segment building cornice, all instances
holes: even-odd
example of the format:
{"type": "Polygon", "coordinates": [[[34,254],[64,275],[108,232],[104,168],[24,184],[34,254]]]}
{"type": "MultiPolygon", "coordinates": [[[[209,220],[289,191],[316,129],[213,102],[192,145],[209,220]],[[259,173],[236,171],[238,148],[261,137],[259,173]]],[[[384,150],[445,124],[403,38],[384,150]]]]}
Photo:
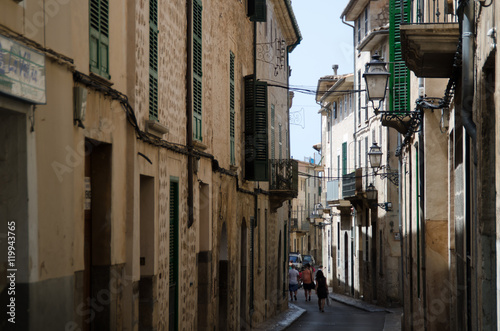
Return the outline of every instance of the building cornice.
{"type": "Polygon", "coordinates": [[[279,23],[283,30],[285,41],[288,47],[288,53],[292,52],[297,45],[301,42],[302,36],[295,16],[293,10],[290,0],[271,0],[274,6],[277,19],[279,23]]]}

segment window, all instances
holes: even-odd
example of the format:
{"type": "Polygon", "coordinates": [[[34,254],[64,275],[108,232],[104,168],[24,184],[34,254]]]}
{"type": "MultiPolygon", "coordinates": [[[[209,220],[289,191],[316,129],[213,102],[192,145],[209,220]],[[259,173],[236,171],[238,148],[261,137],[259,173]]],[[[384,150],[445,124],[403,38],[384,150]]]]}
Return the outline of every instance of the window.
{"type": "Polygon", "coordinates": [[[340,179],[341,173],[341,162],[340,160],[341,156],[339,155],[337,155],[337,176],[338,178],[336,179],[340,179]]]}
{"type": "Polygon", "coordinates": [[[361,138],[358,142],[358,159],[357,164],[360,168],[361,166],[361,151],[362,143],[361,138]]]}
{"type": "Polygon", "coordinates": [[[308,193],[307,202],[307,208],[308,216],[311,212],[310,203],[310,193],[308,193]]]}
{"type": "Polygon", "coordinates": [[[288,145],[289,147],[289,133],[287,128],[285,131],[285,159],[289,159],[290,157],[289,150],[288,145]]]}
{"type": "Polygon", "coordinates": [[[369,6],[365,7],[364,15],[365,19],[364,23],[365,35],[365,37],[368,33],[369,29],[368,30],[369,19],[368,10],[369,12],[369,7],[367,7],[369,6]]]}
{"type": "Polygon", "coordinates": [[[282,157],[282,125],[283,124],[279,123],[279,158],[281,161],[282,157]]]}
{"type": "Polygon", "coordinates": [[[365,162],[364,166],[367,167],[368,167],[368,153],[367,153],[369,149],[368,142],[368,136],[366,136],[365,139],[365,151],[364,149],[365,162]]]}
{"type": "Polygon", "coordinates": [[[391,27],[389,35],[389,61],[394,64],[391,65],[393,74],[389,80],[389,90],[393,92],[389,94],[389,111],[402,112],[407,111],[410,106],[410,91],[408,83],[410,78],[410,72],[402,60],[402,53],[400,37],[400,25],[409,22],[410,16],[410,9],[411,7],[408,1],[395,0],[390,2],[390,6],[389,10],[390,16],[390,25],[391,27]]]}
{"type": "Polygon", "coordinates": [[[260,22],[266,22],[267,20],[267,11],[266,0],[248,0],[248,10],[247,15],[250,17],[251,21],[260,22]]]}
{"type": "Polygon", "coordinates": [[[364,106],[365,112],[365,121],[368,121],[368,100],[369,102],[368,97],[368,93],[365,93],[365,108],[364,106]]]}
{"type": "Polygon", "coordinates": [[[347,174],[347,142],[344,142],[342,145],[342,174],[345,175],[347,174]]]}
{"type": "Polygon", "coordinates": [[[268,135],[268,117],[267,83],[263,81],[255,81],[253,75],[245,76],[245,177],[247,180],[262,181],[267,181],[269,178],[269,171],[268,162],[269,158],[268,135]]]}
{"type": "Polygon", "coordinates": [[[343,104],[341,100],[339,102],[339,117],[341,121],[343,119],[342,115],[343,117],[343,104]]]}
{"type": "MultiPolygon", "coordinates": [[[[358,125],[362,124],[361,123],[361,92],[359,92],[358,95],[358,121],[359,121],[358,125]]],[[[361,91],[361,71],[359,70],[357,74],[358,84],[358,90],[361,91]]]]}
{"type": "Polygon", "coordinates": [[[150,8],[149,13],[149,120],[158,120],[158,11],[157,0],[150,0],[149,4],[150,8]]]}
{"type": "Polygon", "coordinates": [[[337,119],[337,103],[335,102],[333,102],[333,111],[334,119],[337,119]]]}
{"type": "Polygon", "coordinates": [[[195,140],[202,141],[202,53],[202,5],[201,0],[195,0],[193,4],[193,78],[193,98],[194,102],[193,109],[193,135],[195,140]]]}
{"type": "Polygon", "coordinates": [[[109,5],[108,0],[90,0],[90,23],[89,21],[90,29],[89,45],[90,57],[89,61],[90,63],[90,71],[107,79],[110,79],[109,70],[109,5]]]}
{"type": "Polygon", "coordinates": [[[345,95],[343,96],[344,100],[344,115],[346,118],[349,114],[347,102],[347,98],[349,98],[345,95]]]}
{"type": "Polygon", "coordinates": [[[357,42],[360,43],[361,39],[361,17],[358,17],[357,21],[356,22],[357,28],[357,32],[358,38],[357,42]]]}
{"type": "Polygon", "coordinates": [[[235,58],[234,54],[230,51],[230,57],[229,55],[230,60],[229,73],[230,87],[229,85],[230,93],[230,98],[229,102],[230,104],[230,165],[236,165],[235,158],[235,83],[234,76],[235,58]]]}

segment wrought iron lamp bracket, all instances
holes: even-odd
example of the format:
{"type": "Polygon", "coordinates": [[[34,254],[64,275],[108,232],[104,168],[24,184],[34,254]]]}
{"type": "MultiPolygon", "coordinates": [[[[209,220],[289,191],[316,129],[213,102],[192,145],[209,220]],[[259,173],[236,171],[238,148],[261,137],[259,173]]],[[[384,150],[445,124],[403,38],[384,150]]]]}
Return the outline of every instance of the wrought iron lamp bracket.
{"type": "Polygon", "coordinates": [[[392,206],[391,208],[388,202],[383,202],[385,203],[378,203],[377,206],[382,209],[386,211],[388,211],[392,210],[392,206]]]}
{"type": "Polygon", "coordinates": [[[397,187],[399,186],[399,172],[397,171],[392,171],[392,169],[388,166],[383,165],[374,171],[374,175],[378,175],[381,179],[385,179],[386,178],[397,187]],[[382,173],[379,173],[380,169],[381,170],[383,169],[386,171],[382,173]]]}

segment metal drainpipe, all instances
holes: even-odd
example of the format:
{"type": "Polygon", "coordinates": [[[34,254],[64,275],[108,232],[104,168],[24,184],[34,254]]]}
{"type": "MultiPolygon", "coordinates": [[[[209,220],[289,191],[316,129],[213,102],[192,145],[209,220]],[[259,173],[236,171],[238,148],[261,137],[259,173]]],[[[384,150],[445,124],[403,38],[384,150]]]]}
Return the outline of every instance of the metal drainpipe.
{"type": "Polygon", "coordinates": [[[476,125],[473,121],[472,115],[473,109],[474,87],[474,15],[475,13],[474,2],[463,0],[461,1],[465,3],[462,22],[462,98],[461,111],[462,121],[467,133],[472,139],[474,154],[474,164],[477,164],[476,149],[476,125]]]}
{"type": "MultiPolygon", "coordinates": [[[[357,143],[356,139],[357,135],[356,124],[356,116],[357,112],[355,108],[354,111],[354,129],[353,133],[354,145],[354,170],[356,167],[356,147],[357,143]]],[[[354,49],[353,51],[353,65],[354,73],[353,71],[354,86],[356,86],[357,80],[356,65],[355,67],[356,59],[356,55],[354,49]]],[[[355,45],[356,40],[355,29],[354,25],[352,25],[344,21],[344,15],[340,18],[342,19],[342,23],[352,28],[353,30],[353,45],[355,45]]],[[[357,93],[361,93],[359,90],[357,93]]],[[[352,102],[351,105],[353,104],[352,102]]]]}
{"type": "Polygon", "coordinates": [[[187,13],[187,57],[186,82],[187,94],[186,99],[187,133],[188,159],[188,195],[187,199],[188,207],[188,221],[187,225],[189,229],[194,221],[194,190],[193,179],[194,175],[193,162],[193,156],[191,152],[193,151],[193,72],[193,44],[192,46],[193,38],[193,0],[188,0],[186,9],[187,13]]]}
{"type": "MultiPolygon", "coordinates": [[[[472,148],[473,164],[466,163],[466,170],[470,175],[473,181],[467,180],[464,186],[466,193],[470,198],[465,201],[469,203],[465,207],[466,213],[469,218],[473,229],[477,223],[477,210],[476,206],[477,196],[477,140],[476,125],[473,121],[472,115],[473,111],[474,91],[474,46],[475,40],[474,36],[475,22],[475,2],[470,0],[463,0],[460,2],[464,4],[462,23],[462,96],[461,115],[464,128],[471,139],[470,147],[466,151],[465,155],[468,156],[470,148],[472,148]]],[[[477,252],[477,242],[472,232],[472,243],[474,252],[477,252]]],[[[471,284],[471,276],[468,275],[467,283],[471,284]]],[[[476,313],[479,309],[478,306],[479,302],[476,302],[476,313]]],[[[472,288],[468,287],[468,293],[472,293],[472,288]]],[[[472,321],[468,318],[467,322],[470,326],[472,321]]],[[[478,289],[475,285],[476,296],[478,289]]],[[[472,307],[468,307],[469,312],[472,307]]]]}
{"type": "MultiPolygon", "coordinates": [[[[354,262],[355,264],[354,257],[354,251],[357,247],[352,246],[351,253],[351,294],[354,295],[354,262]]],[[[357,112],[356,109],[353,109],[354,113],[354,126],[353,131],[354,153],[354,159],[355,161],[356,156],[356,131],[357,133],[356,126],[356,116],[357,112]]],[[[352,235],[355,240],[356,234],[356,219],[357,217],[356,208],[353,208],[352,229],[352,235]]],[[[356,57],[355,51],[353,49],[353,70],[354,68],[353,77],[354,86],[356,86],[357,81],[357,74],[355,69],[356,57]]],[[[356,38],[355,31],[355,26],[348,23],[344,20],[345,16],[341,16],[342,23],[352,28],[353,30],[353,45],[355,45],[356,38]]],[[[355,102],[355,100],[352,100],[351,107],[355,102]]],[[[354,161],[354,168],[356,163],[357,162],[354,161]]],[[[361,93],[359,90],[357,93],[361,93]]],[[[352,93],[350,97],[352,98],[352,93]]],[[[353,244],[353,241],[350,242],[353,244]]]]}
{"type": "MultiPolygon", "coordinates": [[[[253,64],[254,86],[256,82],[257,76],[257,57],[256,59],[257,53],[257,27],[256,22],[253,22],[254,27],[253,44],[253,64]]],[[[252,275],[250,281],[250,313],[249,311],[250,319],[250,325],[252,328],[252,323],[254,311],[254,279],[253,275],[254,271],[253,265],[251,269],[252,275]]],[[[251,230],[254,234],[252,237],[252,242],[251,244],[253,248],[254,246],[255,228],[257,223],[258,217],[258,195],[259,194],[255,193],[254,198],[254,221],[252,225],[251,223],[252,228],[251,230]]],[[[251,251],[251,260],[253,264],[254,258],[254,248],[251,251]]]]}

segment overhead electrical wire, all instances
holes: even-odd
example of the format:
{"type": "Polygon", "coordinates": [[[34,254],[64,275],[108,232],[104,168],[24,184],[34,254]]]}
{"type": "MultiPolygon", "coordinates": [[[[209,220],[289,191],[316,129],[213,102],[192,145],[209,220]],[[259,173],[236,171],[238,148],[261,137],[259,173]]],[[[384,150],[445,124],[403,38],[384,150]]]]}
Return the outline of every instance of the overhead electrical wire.
{"type": "Polygon", "coordinates": [[[362,92],[365,90],[337,90],[333,91],[325,90],[326,91],[316,89],[311,87],[311,88],[304,87],[291,85],[288,86],[279,84],[268,83],[269,88],[270,87],[276,87],[290,90],[291,91],[305,94],[312,95],[330,93],[337,93],[352,94],[360,92],[362,92]]]}

